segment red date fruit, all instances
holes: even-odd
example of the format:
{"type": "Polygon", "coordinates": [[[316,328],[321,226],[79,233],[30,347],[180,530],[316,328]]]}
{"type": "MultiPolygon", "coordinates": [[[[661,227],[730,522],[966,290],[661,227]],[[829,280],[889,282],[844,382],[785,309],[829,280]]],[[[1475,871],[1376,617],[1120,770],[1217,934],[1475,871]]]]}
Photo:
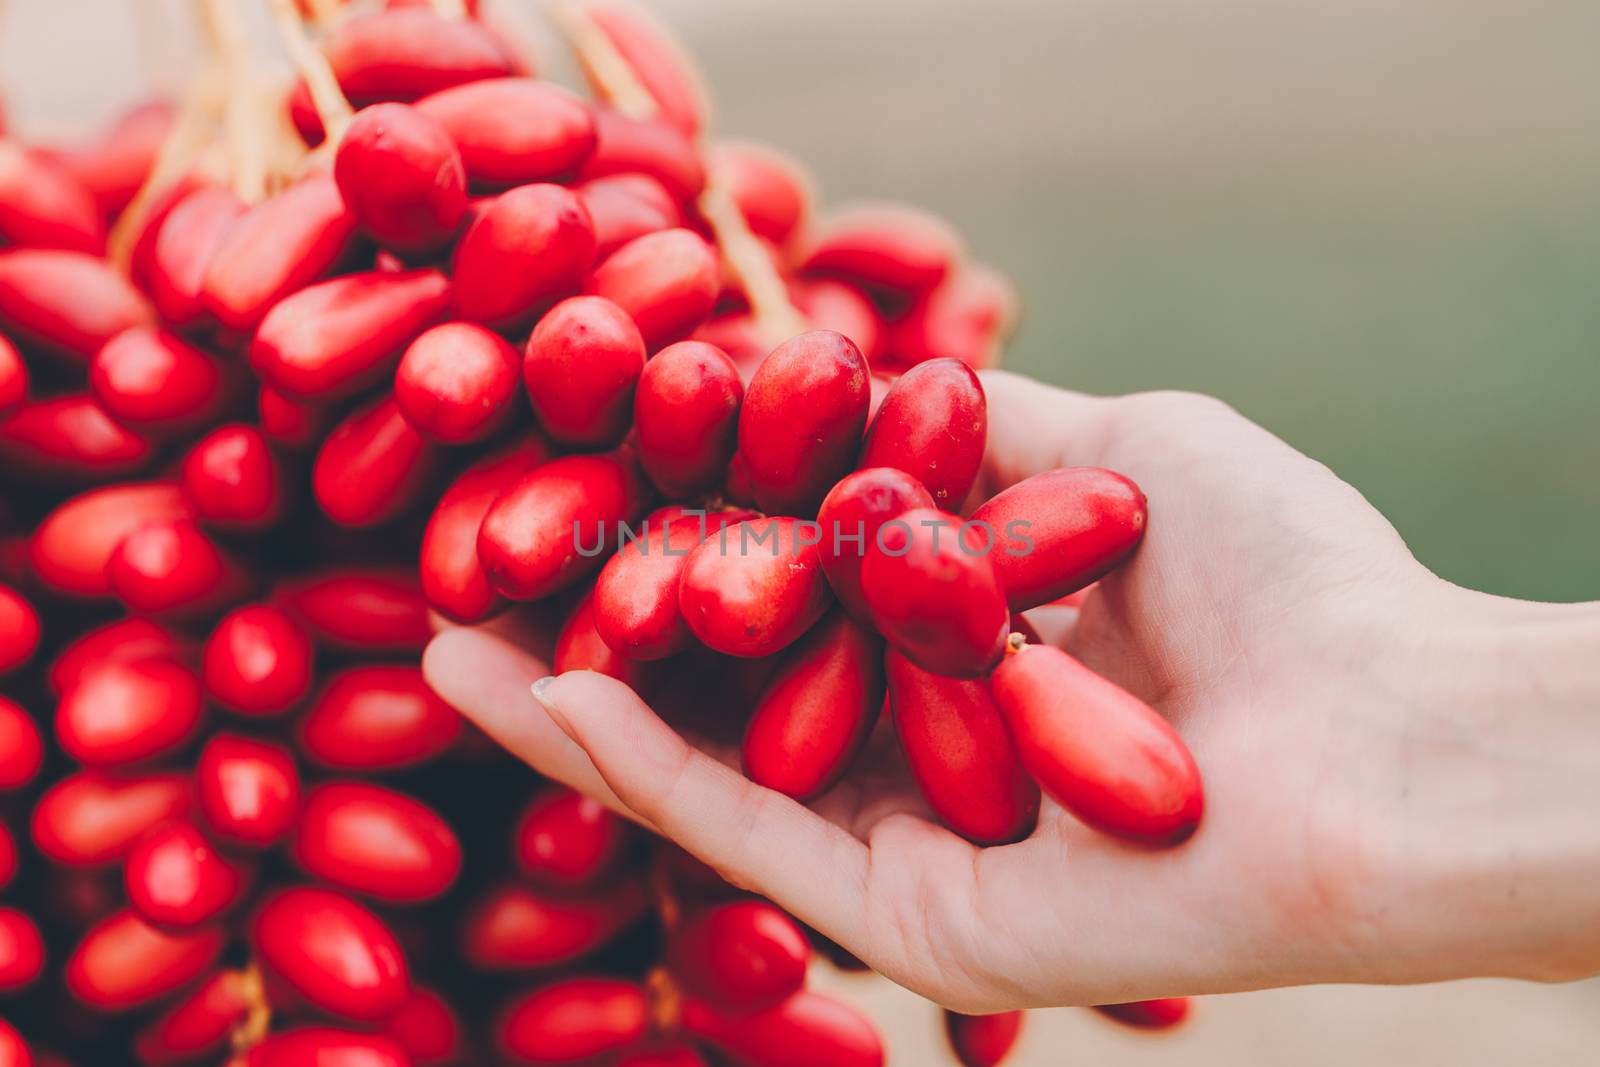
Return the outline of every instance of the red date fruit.
{"type": "Polygon", "coordinates": [[[33,606],[16,591],[5,585],[0,585],[0,676],[24,664],[31,658],[39,643],[40,633],[39,617],[33,606]]]}
{"type": "Polygon", "coordinates": [[[574,188],[590,214],[596,237],[596,257],[602,259],[637,237],[683,225],[683,215],[678,204],[660,181],[641,173],[621,173],[610,176],[591,179],[574,188]]]}
{"type": "Polygon", "coordinates": [[[521,885],[508,885],[493,890],[470,910],[463,936],[463,953],[469,962],[482,970],[515,971],[559,966],[580,959],[610,942],[645,913],[647,902],[641,882],[628,879],[601,893],[590,892],[574,898],[545,894],[521,885]]]}
{"type": "Polygon", "coordinates": [[[9,907],[0,907],[0,993],[10,993],[28,986],[39,976],[45,964],[45,947],[37,927],[25,913],[9,907]]]}
{"type": "Polygon", "coordinates": [[[731,1013],[696,998],[684,1001],[681,1026],[687,1032],[713,1046],[743,1067],[884,1067],[883,1044],[870,1022],[848,1005],[818,993],[802,990],[776,1006],[759,1012],[731,1013]]]}
{"type": "Polygon", "coordinates": [[[973,1016],[945,1010],[944,1019],[947,1038],[962,1067],[999,1067],[1016,1043],[1023,1021],[1023,1013],[1019,1011],[973,1016]]]}
{"type": "Polygon", "coordinates": [[[18,789],[28,784],[38,772],[43,759],[43,744],[38,727],[25,709],[5,697],[0,697],[0,790],[18,789]]]}
{"type": "Polygon", "coordinates": [[[451,886],[461,867],[461,848],[452,830],[437,813],[414,798],[381,787],[357,782],[335,782],[319,785],[307,793],[293,847],[294,859],[308,874],[338,887],[393,902],[413,903],[435,898],[451,886]]]}
{"type": "Polygon", "coordinates": [[[993,667],[1003,653],[1011,621],[1004,593],[990,557],[992,550],[978,529],[949,514],[930,509],[916,509],[884,522],[862,562],[860,576],[862,593],[877,629],[908,659],[927,670],[953,678],[979,677],[993,667]]]}
{"type": "Polygon", "coordinates": [[[869,402],[869,377],[864,359],[847,337],[827,331],[811,331],[785,342],[765,358],[749,384],[740,414],[738,440],[759,505],[768,512],[811,515],[831,486],[853,465],[866,421],[869,402]]]}
{"type": "Polygon", "coordinates": [[[499,493],[522,474],[550,457],[549,447],[538,436],[530,436],[523,442],[480,459],[460,475],[443,494],[426,527],[422,539],[419,568],[422,590],[432,608],[455,621],[464,623],[480,621],[502,606],[505,601],[493,590],[478,558],[477,541],[483,518],[499,493]]]}
{"type": "Polygon", "coordinates": [[[292,396],[325,399],[349,395],[381,381],[394,368],[408,344],[424,330],[443,319],[450,302],[451,281],[437,270],[353,274],[314,284],[280,301],[264,318],[251,345],[250,362],[266,383],[292,396]]]}
{"type": "Polygon", "coordinates": [[[258,410],[261,432],[272,441],[291,449],[303,449],[319,440],[325,432],[334,412],[327,408],[319,408],[307,402],[291,398],[270,386],[262,385],[258,392],[258,410]]]}
{"type": "Polygon", "coordinates": [[[679,591],[680,608],[689,628],[710,648],[728,655],[756,658],[771,655],[795,641],[821,617],[830,601],[818,546],[798,520],[786,517],[752,519],[723,528],[693,551],[684,565],[679,591]]]}
{"type": "Polygon", "coordinates": [[[125,537],[144,525],[186,517],[191,512],[177,487],[166,484],[151,483],[109,486],[84,493],[63,503],[40,523],[29,542],[29,560],[34,573],[51,589],[74,596],[103,597],[112,593],[105,574],[110,557],[125,537]]]}
{"type": "Polygon", "coordinates": [[[886,329],[882,317],[870,299],[857,287],[834,279],[815,278],[798,280],[791,285],[791,297],[795,305],[815,329],[833,330],[849,338],[858,348],[869,364],[875,366],[881,357],[886,329]]]}
{"type": "Polygon", "coordinates": [[[658,181],[679,204],[693,202],[705,186],[705,173],[696,144],[679,130],[660,120],[631,118],[610,107],[598,106],[594,109],[596,146],[578,174],[584,180],[640,172],[658,181]]]}
{"type": "Polygon", "coordinates": [[[461,732],[461,719],[458,713],[431,692],[416,665],[367,665],[348,668],[330,677],[301,724],[299,738],[305,753],[318,764],[342,770],[384,770],[409,766],[437,756],[454,744],[461,732]]]}
{"type": "Polygon", "coordinates": [[[1031,477],[997,494],[973,513],[972,521],[986,523],[996,538],[991,556],[1013,611],[1020,611],[1059,599],[1094,582],[1125,560],[1137,546],[1147,526],[1147,500],[1138,486],[1120,474],[1099,468],[1080,467],[1051,470],[1031,477]]]}
{"type": "Polygon", "coordinates": [[[632,660],[660,660],[690,647],[694,638],[684,618],[679,599],[680,583],[689,556],[701,543],[710,527],[698,517],[687,516],[646,531],[644,538],[624,544],[605,564],[596,580],[593,593],[594,625],[602,640],[621,655],[632,660]]]}
{"type": "Polygon", "coordinates": [[[179,988],[206,971],[213,964],[226,942],[221,930],[212,927],[185,934],[164,934],[129,909],[116,913],[89,930],[67,961],[64,979],[69,990],[83,1004],[100,1011],[121,1011],[140,1007],[179,988]]]}
{"type": "Polygon", "coordinates": [[[768,145],[751,142],[719,142],[710,149],[708,166],[713,182],[733,199],[754,234],[776,244],[782,244],[799,231],[807,221],[812,197],[812,182],[799,162],[768,145]]]}
{"type": "Polygon", "coordinates": [[[350,255],[355,235],[355,219],[345,205],[332,175],[318,174],[304,179],[250,208],[223,234],[206,267],[199,295],[206,310],[226,328],[242,332],[254,329],[277,303],[332,271],[350,255]]]}
{"type": "Polygon", "coordinates": [[[151,443],[112,419],[92,396],[67,394],[27,404],[0,424],[0,456],[17,475],[32,480],[100,481],[137,470],[153,455],[151,443]]]}
{"type": "Polygon", "coordinates": [[[301,625],[281,609],[264,603],[238,608],[219,622],[204,646],[202,657],[202,678],[208,697],[231,711],[248,716],[277,716],[291,709],[305,697],[311,686],[314,650],[309,636],[301,625]]]}
{"type": "Polygon", "coordinates": [[[964,364],[954,360],[939,360],[914,366],[893,384],[867,431],[860,459],[860,467],[892,467],[914,475],[925,485],[939,508],[956,513],[974,485],[983,460],[987,430],[986,398],[977,376],[964,364]]]}
{"type": "Polygon", "coordinates": [[[798,266],[804,272],[839,277],[871,289],[884,290],[894,294],[914,294],[929,290],[944,280],[965,253],[961,239],[943,220],[907,205],[871,204],[840,210],[821,222],[798,266]]]}
{"type": "Polygon", "coordinates": [[[394,396],[401,412],[414,427],[427,436],[447,444],[471,443],[489,434],[500,424],[516,392],[520,362],[516,349],[498,335],[476,323],[454,322],[435,326],[418,336],[407,348],[396,370],[394,396]]]}
{"type": "Polygon", "coordinates": [[[990,678],[991,690],[1026,768],[1052,798],[1087,824],[1106,833],[1154,845],[1176,845],[1191,836],[1201,820],[1204,803],[1200,773],[1185,744],[1168,723],[1149,705],[1092,671],[1061,650],[1045,645],[1027,645],[1007,656],[990,678]]]}
{"type": "Polygon", "coordinates": [[[202,750],[194,770],[198,806],[208,829],[228,845],[263,849],[281,840],[295,823],[300,807],[300,775],[288,750],[279,745],[225,733],[214,736],[202,750]]]}
{"type": "Polygon", "coordinates": [[[279,586],[279,595],[286,607],[305,621],[320,641],[336,647],[366,651],[420,651],[431,636],[426,604],[414,573],[373,568],[339,568],[279,586]]]}
{"type": "Polygon", "coordinates": [[[1190,998],[1176,997],[1095,1006],[1095,1010],[1110,1018],[1130,1026],[1142,1029],[1167,1029],[1181,1025],[1188,1017],[1192,1007],[1190,998]]]}
{"type": "Polygon", "coordinates": [[[613,979],[571,978],[541,988],[512,1003],[500,1025],[498,1038],[502,1051],[516,1063],[538,1065],[588,1063],[639,1042],[649,1029],[650,1013],[644,989],[636,983],[613,979]]]}
{"type": "Polygon", "coordinates": [[[581,200],[572,192],[554,184],[530,184],[502,193],[479,212],[457,245],[452,266],[454,312],[459,317],[501,329],[513,328],[531,319],[541,307],[577,290],[594,259],[595,239],[592,221],[581,200]]]}
{"type": "Polygon", "coordinates": [[[717,252],[699,235],[688,229],[668,229],[640,236],[619,248],[596,267],[588,282],[589,291],[614,302],[633,318],[650,351],[684,337],[707,318],[715,302],[720,282],[717,252]]]}
{"type": "Polygon", "coordinates": [[[561,785],[551,785],[534,798],[519,818],[514,831],[514,852],[519,868],[531,878],[556,889],[583,889],[593,886],[617,870],[631,840],[630,829],[626,821],[593,799],[561,785]]]}
{"type": "Polygon", "coordinates": [[[892,649],[885,658],[894,725],[910,770],[930,808],[952,830],[979,845],[997,845],[1021,840],[1034,830],[1040,806],[1040,789],[1024,768],[989,689],[983,681],[946,678],[924,670],[892,649]]]}
{"type": "Polygon", "coordinates": [[[466,173],[459,150],[443,126],[425,113],[401,103],[377,103],[355,114],[339,143],[333,170],[341,195],[362,229],[383,247],[404,255],[420,255],[436,251],[451,240],[467,211],[466,173]]]}
{"type": "Polygon", "coordinates": [[[645,366],[646,346],[639,327],[624,309],[600,296],[577,296],[560,302],[540,319],[529,338],[522,366],[523,380],[535,415],[548,435],[560,443],[582,448],[605,448],[619,443],[630,427],[635,387],[645,366]]]}
{"type": "Polygon", "coordinates": [[[8,1067],[47,1067],[45,1061],[35,1058],[27,1043],[11,1024],[0,1018],[0,1063],[8,1067]]]}
{"type": "Polygon", "coordinates": [[[67,168],[40,152],[28,150],[12,139],[0,139],[0,245],[56,249],[96,254],[103,250],[105,237],[101,214],[91,193],[67,168]]]}
{"type": "Polygon", "coordinates": [[[553,673],[559,674],[574,670],[590,670],[620,680],[641,694],[651,688],[654,676],[649,664],[624,657],[611,648],[599,634],[594,621],[594,600],[592,590],[581,597],[558,634],[552,664],[553,673]]]}
{"type": "Polygon", "coordinates": [[[239,899],[246,882],[241,870],[217,853],[205,835],[188,823],[171,823],[153,830],[136,845],[124,864],[124,887],[130,904],[144,920],[162,929],[188,931],[214,920],[239,899]]]}
{"type": "Polygon", "coordinates": [[[761,901],[742,900],[711,907],[692,917],[673,933],[668,948],[668,966],[686,992],[730,1010],[755,1011],[773,1007],[802,988],[812,949],[802,929],[781,910],[761,901]]]}
{"type": "Polygon", "coordinates": [[[127,855],[145,832],[168,819],[184,816],[193,799],[187,777],[176,773],[137,775],[80,772],[67,777],[46,791],[34,808],[31,830],[34,844],[46,858],[67,868],[97,867],[118,861],[127,855]]]}
{"type": "Polygon", "coordinates": [[[185,497],[201,522],[230,531],[255,531],[274,525],[283,510],[285,493],[283,473],[262,431],[247,424],[229,424],[218,428],[196,443],[183,460],[179,479],[185,497]]]}
{"type": "Polygon", "coordinates": [[[87,671],[63,693],[56,710],[55,729],[58,741],[69,756],[91,767],[113,767],[135,763],[170,752],[185,743],[198,728],[204,707],[200,683],[193,670],[176,662],[152,659],[133,662],[109,663],[87,671]]]}
{"type": "Polygon", "coordinates": [[[106,577],[113,594],[133,612],[171,618],[190,619],[209,615],[238,600],[248,592],[252,579],[193,519],[184,518],[145,525],[124,538],[107,562],[106,577]]]}
{"type": "Polygon", "coordinates": [[[838,482],[823,501],[817,517],[822,536],[820,548],[824,570],[832,590],[847,610],[860,621],[870,621],[871,616],[861,589],[861,567],[869,547],[874,545],[884,523],[915,509],[934,508],[933,499],[921,482],[904,471],[885,467],[870,467],[853,473],[838,482]]]}
{"type": "Polygon", "coordinates": [[[739,413],[744,391],[737,368],[726,354],[712,344],[688,340],[663,348],[645,365],[634,396],[633,412],[640,463],[653,483],[666,494],[685,498],[713,487],[724,474],[737,446],[739,413]]]}
{"type": "Polygon", "coordinates": [[[24,403],[27,399],[29,388],[29,375],[27,365],[13,344],[3,336],[0,336],[0,416],[24,403]]]}
{"type": "Polygon", "coordinates": [[[883,640],[839,611],[812,628],[783,658],[777,672],[756,702],[743,739],[742,758],[744,771],[752,781],[800,800],[811,800],[838,780],[865,742],[884,702],[883,640]]]}
{"type": "Polygon", "coordinates": [[[474,188],[494,190],[543,181],[562,181],[574,174],[595,147],[595,123],[587,103],[569,91],[551,83],[520,77],[485,79],[447,89],[418,100],[414,109],[442,125],[459,149],[468,178],[474,188]]]}
{"type": "Polygon", "coordinates": [[[126,618],[90,630],[63,648],[46,672],[49,688],[58,695],[73,683],[87,670],[104,662],[117,662],[153,658],[179,658],[185,653],[185,645],[171,631],[149,620],[137,618],[126,618]]]}
{"type": "Polygon", "coordinates": [[[350,1032],[325,1027],[310,1026],[271,1034],[232,1063],[230,1067],[364,1067],[413,1067],[413,1061],[401,1045],[389,1037],[350,1032]]]}
{"type": "Polygon", "coordinates": [[[444,1067],[458,1063],[462,1050],[461,1024],[454,1011],[443,997],[431,990],[415,988],[405,1006],[384,1023],[385,1034],[402,1046],[416,1067],[444,1067]]]}
{"type": "Polygon", "coordinates": [[[607,454],[566,456],[531,469],[501,493],[484,517],[478,540],[478,554],[493,587],[513,600],[536,600],[571,585],[601,565],[604,548],[614,541],[618,525],[634,522],[645,508],[647,490],[633,457],[625,451],[607,454]]]}
{"type": "Polygon", "coordinates": [[[235,1030],[244,1020],[251,1008],[246,977],[238,971],[224,970],[215,973],[168,1012],[141,1030],[133,1045],[139,1060],[150,1067],[163,1067],[188,1062],[222,1050],[235,1030]]]}
{"type": "Polygon", "coordinates": [[[85,363],[111,339],[128,328],[152,323],[153,311],[142,295],[104,260],[81,252],[25,248],[0,251],[0,329],[22,347],[34,347],[85,363]]]}
{"type": "Polygon", "coordinates": [[[164,215],[135,269],[135,276],[149,293],[159,318],[173,329],[190,330],[205,325],[209,317],[201,293],[209,263],[236,220],[246,211],[246,205],[229,189],[204,184],[178,199],[164,215]]]}
{"type": "Polygon", "coordinates": [[[341,895],[321,889],[298,887],[277,892],[263,904],[252,925],[251,941],[258,958],[268,970],[313,1006],[341,1018],[362,1022],[379,1022],[401,1008],[410,995],[410,977],[401,946],[387,926],[368,910],[341,895]]]}
{"type": "Polygon", "coordinates": [[[366,527],[381,524],[406,510],[422,490],[434,457],[429,444],[403,415],[392,397],[385,397],[353,413],[333,430],[317,455],[312,472],[312,488],[319,507],[330,518],[343,526],[366,527]]]}
{"type": "Polygon", "coordinates": [[[982,264],[964,264],[957,267],[941,284],[918,298],[893,327],[888,341],[890,361],[904,366],[938,358],[955,358],[978,370],[999,364],[1002,345],[1017,319],[1019,298],[1012,282],[998,271],[982,264]]]}

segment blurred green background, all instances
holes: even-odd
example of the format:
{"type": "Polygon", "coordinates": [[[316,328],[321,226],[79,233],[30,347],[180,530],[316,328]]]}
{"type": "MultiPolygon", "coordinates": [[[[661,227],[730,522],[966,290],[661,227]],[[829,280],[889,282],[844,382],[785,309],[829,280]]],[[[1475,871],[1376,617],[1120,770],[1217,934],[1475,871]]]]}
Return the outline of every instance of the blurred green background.
{"type": "MultiPolygon", "coordinates": [[[[804,3],[656,0],[653,5],[701,60],[719,105],[721,132],[768,139],[811,164],[827,199],[900,197],[949,215],[980,255],[1009,271],[1022,287],[1026,314],[1009,365],[1054,382],[1100,393],[1180,387],[1216,393],[1349,479],[1391,518],[1424,562],[1456,582],[1506,595],[1553,600],[1600,599],[1600,143],[1600,5],[1591,0],[1350,0],[1334,5],[1254,0],[812,0],[804,3]]],[[[0,73],[19,125],[37,134],[82,130],[144,84],[177,70],[148,28],[162,9],[188,15],[181,0],[14,0],[0,47],[0,73]]],[[[535,35],[534,0],[487,0],[496,16],[535,35]]],[[[542,40],[549,67],[562,77],[560,49],[542,40]]]]}

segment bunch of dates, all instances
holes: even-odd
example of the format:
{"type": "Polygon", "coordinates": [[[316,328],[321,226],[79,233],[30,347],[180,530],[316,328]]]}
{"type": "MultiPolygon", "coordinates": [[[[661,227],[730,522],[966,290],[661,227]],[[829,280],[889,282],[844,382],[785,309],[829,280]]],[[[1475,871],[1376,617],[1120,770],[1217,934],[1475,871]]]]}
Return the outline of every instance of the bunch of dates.
{"type": "MultiPolygon", "coordinates": [[[[701,85],[675,44],[637,10],[605,2],[562,8],[561,25],[589,78],[592,100],[535,77],[520,44],[471,3],[271,4],[299,80],[264,97],[226,0],[207,0],[213,57],[185,100],[137,107],[93,145],[53,150],[0,134],[0,936],[0,1066],[441,1067],[452,1064],[594,1064],[609,1067],[876,1067],[885,1055],[875,1028],[851,1006],[805,987],[815,948],[850,966],[836,947],[600,805],[533,774],[474,731],[425,686],[418,656],[434,630],[515,610],[550,633],[554,668],[612,674],[688,729],[739,740],[750,779],[804,801],[840,780],[886,715],[933,814],[973,843],[1002,846],[1032,832],[1044,793],[1092,828],[1149,845],[1177,845],[1197,828],[1203,791],[1190,753],[1155,711],[1029,633],[1022,611],[1073,596],[1130,557],[1146,528],[1146,499],[1133,482],[1106,469],[1057,469],[975,500],[988,422],[979,369],[993,364],[1014,313],[1010,288],[939,221],[906,207],[866,206],[815,219],[804,171],[771,148],[708,141],[701,85]]],[[[1021,1016],[945,1016],[951,1047],[967,1067],[998,1064],[1016,1042],[1021,1016]]],[[[1158,1000],[1102,1009],[1133,1026],[1171,1026],[1188,1003],[1158,1000]]]]}

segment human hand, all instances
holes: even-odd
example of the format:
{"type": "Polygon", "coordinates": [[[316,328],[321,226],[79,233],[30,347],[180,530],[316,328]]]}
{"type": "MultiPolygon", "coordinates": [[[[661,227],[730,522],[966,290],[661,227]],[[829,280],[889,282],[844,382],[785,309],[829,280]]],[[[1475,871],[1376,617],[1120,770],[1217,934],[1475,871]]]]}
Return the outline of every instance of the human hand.
{"type": "MultiPolygon", "coordinates": [[[[1155,706],[1185,737],[1207,781],[1207,816],[1193,840],[1168,852],[1135,847],[1090,831],[1046,797],[1037,830],[1021,843],[980,850],[932,822],[884,723],[844,781],[807,807],[739,775],[737,751],[687,742],[620,682],[578,671],[527,689],[548,667],[494,633],[457,630],[438,637],[424,665],[437,691],[538,770],[599,797],[683,846],[737,884],[772,899],[896,981],[945,1005],[967,1011],[1106,1002],[1317,981],[1412,981],[1479,973],[1580,973],[1600,959],[1593,946],[1559,963],[1538,946],[1559,931],[1554,912],[1538,927],[1500,922],[1493,937],[1451,921],[1479,918],[1505,886],[1473,843],[1473,812],[1498,810],[1492,720],[1438,715],[1446,690],[1426,679],[1467,676],[1481,657],[1484,635],[1528,614],[1446,586],[1416,563],[1393,528],[1346,483],[1216,401],[1179,393],[1091,399],[997,372],[985,376],[991,416],[984,494],[1059,465],[1105,466],[1131,476],[1150,497],[1151,528],[1131,562],[1096,585],[1075,621],[1043,608],[1029,617],[1083,661],[1155,706]]],[[[1540,883],[1523,889],[1547,895],[1570,918],[1572,895],[1540,883]]],[[[1540,757],[1561,760],[1554,732],[1540,757]]]]}

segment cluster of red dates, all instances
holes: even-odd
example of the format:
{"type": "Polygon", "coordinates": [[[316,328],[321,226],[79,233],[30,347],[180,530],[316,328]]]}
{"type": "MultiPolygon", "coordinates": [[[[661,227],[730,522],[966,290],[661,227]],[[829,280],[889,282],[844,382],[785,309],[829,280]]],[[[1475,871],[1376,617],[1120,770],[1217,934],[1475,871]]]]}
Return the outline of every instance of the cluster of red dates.
{"type": "MultiPolygon", "coordinates": [[[[970,508],[988,423],[978,369],[993,363],[1012,314],[1010,289],[940,222],[906,208],[873,206],[814,221],[804,172],[771,149],[703,140],[704,104],[693,72],[652,22],[609,1],[565,8],[561,17],[598,101],[535,78],[512,39],[458,0],[396,2],[347,12],[337,0],[273,5],[302,77],[264,125],[228,28],[230,0],[209,0],[219,82],[131,112],[94,146],[50,151],[0,136],[0,976],[0,1067],[188,1063],[253,1067],[439,1067],[490,1062],[618,1067],[876,1067],[885,1055],[873,1027],[851,1007],[804,987],[816,935],[595,803],[536,777],[474,732],[424,685],[417,658],[439,618],[475,623],[521,601],[550,621],[557,670],[591,668],[628,681],[665,712],[740,734],[751,779],[803,799],[845,774],[887,704],[911,770],[939,819],[977,844],[1005,844],[1032,831],[1042,790],[1090,826],[1140,842],[1174,845],[1196,829],[1203,798],[1194,761],[1158,714],[1050,646],[1025,644],[1021,611],[1074,594],[1129,557],[1145,529],[1145,498],[1129,480],[1103,469],[1052,470],[970,508]]],[[[1021,1015],[946,1016],[951,1047],[967,1067],[993,1067],[1015,1043],[1021,1015]]],[[[1188,1004],[1166,1000],[1104,1009],[1135,1026],[1172,1025],[1188,1004]]]]}

